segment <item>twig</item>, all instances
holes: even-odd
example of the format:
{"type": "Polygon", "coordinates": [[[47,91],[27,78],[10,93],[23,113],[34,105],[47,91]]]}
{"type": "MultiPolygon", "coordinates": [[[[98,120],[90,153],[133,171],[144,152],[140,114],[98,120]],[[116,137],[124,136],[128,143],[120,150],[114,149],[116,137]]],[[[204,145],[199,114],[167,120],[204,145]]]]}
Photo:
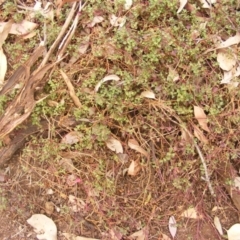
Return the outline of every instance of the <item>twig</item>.
{"type": "Polygon", "coordinates": [[[70,24],[73,17],[76,11],[77,2],[75,2],[72,7],[67,19],[66,20],[57,38],[50,48],[43,60],[38,70],[44,66],[46,64],[54,50],[55,50],[57,46],[61,40],[70,24]]]}

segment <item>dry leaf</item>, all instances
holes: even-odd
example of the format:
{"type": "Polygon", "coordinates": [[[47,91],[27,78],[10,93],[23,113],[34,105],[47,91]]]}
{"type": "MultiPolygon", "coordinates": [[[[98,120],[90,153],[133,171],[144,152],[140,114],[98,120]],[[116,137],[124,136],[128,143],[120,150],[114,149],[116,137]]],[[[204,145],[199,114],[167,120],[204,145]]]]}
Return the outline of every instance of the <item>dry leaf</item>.
{"type": "Polygon", "coordinates": [[[225,41],[216,45],[217,49],[224,48],[226,48],[230,46],[235,45],[239,43],[240,43],[240,32],[237,32],[235,36],[229,38],[225,41]]]}
{"type": "Polygon", "coordinates": [[[69,195],[68,200],[69,198],[68,203],[70,205],[70,209],[74,212],[78,212],[83,211],[83,210],[86,206],[86,203],[82,200],[81,199],[76,197],[72,195],[69,195]]]}
{"type": "Polygon", "coordinates": [[[25,20],[21,21],[23,22],[17,23],[12,24],[12,26],[10,32],[11,34],[20,35],[24,35],[28,34],[35,29],[38,25],[38,24],[25,20]]]}
{"type": "Polygon", "coordinates": [[[6,22],[0,23],[0,46],[1,48],[11,30],[13,22],[11,19],[10,21],[6,22]]]}
{"type": "Polygon", "coordinates": [[[207,118],[206,114],[205,114],[203,109],[197,106],[194,106],[194,115],[202,129],[208,132],[210,132],[210,130],[207,125],[207,118]]]}
{"type": "Polygon", "coordinates": [[[79,45],[78,52],[81,54],[85,54],[87,50],[90,45],[90,44],[89,40],[85,40],[87,41],[83,42],[79,45]]]}
{"type": "Polygon", "coordinates": [[[220,51],[219,51],[217,55],[217,62],[218,62],[221,69],[225,71],[229,71],[236,65],[237,61],[237,60],[236,56],[232,53],[232,54],[226,51],[222,51],[224,50],[220,51]]]}
{"type": "Polygon", "coordinates": [[[144,91],[141,93],[141,97],[143,97],[151,99],[155,99],[155,94],[151,91],[144,91]]]}
{"type": "Polygon", "coordinates": [[[233,186],[239,190],[240,190],[240,177],[236,177],[234,178],[234,182],[233,186]]]}
{"type": "Polygon", "coordinates": [[[123,153],[123,149],[122,145],[120,141],[112,137],[110,137],[106,142],[107,147],[111,150],[117,153],[123,153]]]}
{"type": "Polygon", "coordinates": [[[140,147],[138,142],[134,139],[129,139],[128,144],[128,145],[131,149],[135,150],[140,153],[147,157],[149,156],[148,152],[146,151],[141,147],[140,147]]]}
{"type": "Polygon", "coordinates": [[[198,217],[198,216],[197,212],[195,208],[190,208],[186,210],[180,215],[183,217],[194,219],[197,219],[198,217]]]}
{"type": "Polygon", "coordinates": [[[7,60],[6,56],[3,51],[2,47],[0,45],[0,86],[3,85],[5,77],[5,75],[7,71],[7,60]]]}
{"type": "Polygon", "coordinates": [[[179,9],[178,8],[177,14],[178,14],[182,11],[186,4],[187,4],[188,0],[179,0],[180,4],[179,9]]]}
{"type": "Polygon", "coordinates": [[[136,232],[130,235],[129,238],[132,240],[147,240],[148,238],[148,228],[146,227],[144,228],[143,229],[136,232]]]}
{"type": "Polygon", "coordinates": [[[100,23],[105,20],[104,19],[102,16],[95,16],[93,19],[87,26],[91,28],[95,26],[97,23],[100,23]]]}
{"type": "Polygon", "coordinates": [[[176,68],[175,70],[172,66],[167,67],[169,68],[169,72],[168,75],[167,80],[171,81],[176,82],[178,81],[180,77],[177,71],[176,72],[176,68]]]}
{"type": "Polygon", "coordinates": [[[75,168],[71,159],[69,158],[62,158],[60,162],[59,163],[63,168],[65,170],[71,173],[75,170],[75,168]]]}
{"type": "Polygon", "coordinates": [[[66,144],[71,145],[79,142],[82,136],[81,135],[81,134],[75,131],[73,131],[68,133],[62,138],[61,142],[62,144],[66,144]]]}
{"type": "Polygon", "coordinates": [[[240,240],[240,224],[234,224],[228,231],[227,229],[228,240],[240,240]]]}
{"type": "Polygon", "coordinates": [[[174,217],[175,216],[171,216],[169,219],[169,224],[168,224],[170,235],[171,233],[172,238],[174,238],[177,232],[177,228],[176,221],[174,217]]]}
{"type": "Polygon", "coordinates": [[[132,161],[128,169],[128,175],[134,176],[138,174],[137,173],[141,170],[141,166],[138,160],[134,161],[132,161]]]}
{"type": "Polygon", "coordinates": [[[60,72],[68,88],[70,96],[77,107],[81,108],[82,105],[80,101],[75,92],[75,90],[70,80],[66,74],[67,73],[64,73],[60,68],[60,72]]]}
{"type": "Polygon", "coordinates": [[[216,215],[214,218],[214,224],[220,235],[223,235],[223,230],[219,219],[216,215]]]}
{"type": "Polygon", "coordinates": [[[51,215],[54,211],[55,206],[53,202],[46,202],[45,205],[45,212],[49,215],[51,215]]]}
{"type": "Polygon", "coordinates": [[[98,91],[100,87],[104,82],[112,80],[117,81],[121,80],[120,79],[117,75],[107,75],[109,76],[105,76],[102,80],[101,79],[95,87],[95,90],[93,91],[97,92],[98,92],[98,91]]]}
{"type": "Polygon", "coordinates": [[[66,180],[66,184],[67,182],[68,186],[73,186],[77,184],[77,183],[81,183],[82,182],[80,178],[73,174],[70,175],[69,174],[66,180]]]}
{"type": "Polygon", "coordinates": [[[38,234],[37,237],[38,239],[53,240],[57,240],[57,228],[53,220],[42,214],[33,214],[27,221],[34,229],[34,231],[38,234]]]}
{"type": "Polygon", "coordinates": [[[194,135],[197,139],[205,144],[208,144],[208,140],[204,135],[202,131],[195,125],[193,125],[194,131],[194,135]]]}
{"type": "Polygon", "coordinates": [[[123,17],[117,17],[116,15],[112,14],[109,19],[110,20],[110,24],[115,27],[122,27],[124,26],[126,22],[126,18],[125,16],[123,17]]]}
{"type": "Polygon", "coordinates": [[[202,6],[204,8],[211,8],[213,3],[214,5],[216,2],[216,0],[201,0],[202,6]]]}
{"type": "Polygon", "coordinates": [[[158,240],[171,240],[171,238],[166,235],[162,233],[158,240]]]}
{"type": "Polygon", "coordinates": [[[129,10],[131,7],[133,3],[133,1],[131,0],[125,0],[125,2],[124,6],[125,10],[129,10]]]}

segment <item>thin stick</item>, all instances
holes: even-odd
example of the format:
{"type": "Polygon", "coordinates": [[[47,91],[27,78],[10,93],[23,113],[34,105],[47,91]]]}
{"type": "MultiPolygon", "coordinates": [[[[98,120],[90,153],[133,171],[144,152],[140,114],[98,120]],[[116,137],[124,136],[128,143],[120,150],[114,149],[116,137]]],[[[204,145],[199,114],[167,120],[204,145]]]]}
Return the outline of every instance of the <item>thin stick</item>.
{"type": "Polygon", "coordinates": [[[59,43],[64,35],[71,22],[72,19],[76,11],[77,2],[74,2],[74,3],[68,16],[68,17],[65,22],[57,38],[50,48],[43,60],[39,68],[38,69],[42,68],[47,62],[49,60],[50,56],[56,48],[59,43]]]}

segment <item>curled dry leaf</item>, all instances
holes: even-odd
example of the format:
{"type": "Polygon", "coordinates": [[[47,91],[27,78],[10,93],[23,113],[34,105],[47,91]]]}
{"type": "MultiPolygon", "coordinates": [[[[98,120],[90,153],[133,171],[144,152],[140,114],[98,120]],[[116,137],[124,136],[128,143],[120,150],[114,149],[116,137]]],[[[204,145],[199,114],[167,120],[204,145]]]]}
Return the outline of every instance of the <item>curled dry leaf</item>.
{"type": "Polygon", "coordinates": [[[98,91],[100,87],[104,82],[112,80],[114,81],[118,81],[121,79],[116,75],[107,75],[109,76],[105,76],[102,80],[101,79],[95,87],[95,90],[93,91],[97,92],[98,92],[98,91]]]}
{"type": "Polygon", "coordinates": [[[222,50],[223,51],[219,51],[217,55],[217,62],[218,62],[221,69],[225,71],[229,71],[235,66],[237,62],[237,58],[236,58],[235,54],[227,52],[222,50]]]}
{"type": "Polygon", "coordinates": [[[81,137],[82,137],[81,134],[75,131],[73,131],[68,133],[62,138],[61,142],[62,144],[66,144],[71,145],[76,143],[80,141],[81,137]]]}
{"type": "Polygon", "coordinates": [[[190,208],[186,210],[181,214],[181,216],[186,218],[197,219],[198,217],[198,216],[197,212],[195,208],[190,208]]]}
{"type": "Polygon", "coordinates": [[[222,226],[218,217],[216,215],[214,218],[214,224],[220,235],[223,235],[223,231],[222,226]]]}
{"type": "Polygon", "coordinates": [[[1,48],[11,30],[13,22],[11,19],[10,21],[6,22],[0,23],[0,46],[1,48]]]}
{"type": "Polygon", "coordinates": [[[100,240],[98,239],[93,238],[89,238],[73,235],[75,234],[66,233],[62,233],[63,236],[68,240],[100,240]]]}
{"type": "Polygon", "coordinates": [[[182,11],[186,4],[187,4],[188,0],[179,0],[180,4],[179,9],[178,8],[177,14],[178,14],[182,11]]]}
{"type": "Polygon", "coordinates": [[[34,231],[38,234],[37,237],[38,239],[53,240],[57,240],[57,228],[53,220],[42,214],[33,214],[27,221],[34,229],[34,231]]]}
{"type": "Polygon", "coordinates": [[[106,146],[111,150],[117,153],[123,153],[123,149],[122,145],[120,141],[112,137],[110,137],[106,142],[106,146]]]}
{"type": "Polygon", "coordinates": [[[194,136],[201,142],[205,144],[208,144],[208,140],[204,135],[202,131],[195,125],[193,125],[194,131],[194,136]]]}
{"type": "Polygon", "coordinates": [[[207,125],[207,118],[206,114],[205,114],[203,109],[197,106],[194,106],[194,115],[202,129],[208,132],[210,132],[210,130],[207,125]]]}
{"type": "Polygon", "coordinates": [[[234,180],[233,186],[237,189],[240,190],[240,177],[235,177],[234,180]]]}
{"type": "Polygon", "coordinates": [[[151,91],[144,91],[141,93],[141,97],[143,97],[151,99],[155,99],[155,94],[151,91]]]}
{"type": "Polygon", "coordinates": [[[68,176],[66,180],[66,182],[68,185],[69,186],[73,186],[77,184],[77,183],[81,183],[81,179],[75,175],[73,174],[72,174],[68,176]]]}
{"type": "Polygon", "coordinates": [[[143,229],[138,231],[134,233],[129,236],[129,239],[134,240],[147,240],[148,238],[148,236],[149,232],[147,227],[143,228],[143,229]]]}
{"type": "Polygon", "coordinates": [[[170,235],[171,233],[172,238],[174,238],[177,232],[177,226],[176,221],[174,217],[175,216],[171,216],[169,219],[169,224],[168,224],[170,235]]]}
{"type": "Polygon", "coordinates": [[[223,77],[221,81],[221,84],[229,84],[231,83],[231,79],[232,80],[236,77],[240,76],[240,66],[236,67],[236,66],[229,71],[224,71],[224,73],[223,77]]]}
{"type": "Polygon", "coordinates": [[[74,103],[77,107],[81,108],[82,105],[80,101],[75,92],[75,90],[69,78],[65,72],[63,72],[60,68],[60,72],[68,88],[70,96],[72,99],[74,103]]]}
{"type": "Polygon", "coordinates": [[[226,48],[230,46],[235,45],[239,43],[240,43],[240,32],[237,32],[235,36],[229,38],[225,41],[216,45],[217,49],[226,48]]]}
{"type": "Polygon", "coordinates": [[[83,42],[79,45],[78,52],[81,54],[85,54],[90,45],[89,39],[83,42]]]}
{"type": "Polygon", "coordinates": [[[140,153],[147,157],[149,156],[148,152],[146,151],[141,147],[140,147],[138,142],[134,139],[129,139],[128,144],[128,145],[131,149],[135,150],[140,153]]]}
{"type": "Polygon", "coordinates": [[[232,226],[231,227],[228,231],[227,229],[228,240],[238,240],[240,239],[239,235],[240,237],[240,224],[238,223],[239,224],[235,224],[232,226]]]}
{"type": "Polygon", "coordinates": [[[136,161],[132,161],[128,169],[128,175],[134,176],[138,174],[137,173],[141,170],[141,166],[139,161],[137,159],[136,161]]]}
{"type": "Polygon", "coordinates": [[[115,27],[123,27],[125,25],[126,21],[126,17],[117,17],[116,15],[112,14],[109,19],[110,20],[110,24],[115,27]]]}

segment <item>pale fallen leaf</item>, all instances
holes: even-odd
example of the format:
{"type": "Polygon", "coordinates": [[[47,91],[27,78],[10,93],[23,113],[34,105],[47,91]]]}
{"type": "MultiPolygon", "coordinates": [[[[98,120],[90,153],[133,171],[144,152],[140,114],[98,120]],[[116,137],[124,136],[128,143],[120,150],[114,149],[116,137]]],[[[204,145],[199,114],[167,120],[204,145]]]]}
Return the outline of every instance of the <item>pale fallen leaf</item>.
{"type": "Polygon", "coordinates": [[[147,157],[149,156],[148,152],[144,150],[140,145],[139,147],[139,143],[134,139],[129,139],[128,144],[128,145],[131,149],[135,150],[140,153],[147,157]]]}
{"type": "Polygon", "coordinates": [[[75,167],[74,167],[72,159],[68,158],[62,158],[60,162],[59,163],[63,168],[65,170],[71,173],[75,170],[75,167]]]}
{"type": "Polygon", "coordinates": [[[212,210],[210,211],[214,212],[219,210],[223,210],[225,208],[222,207],[214,206],[212,210]]]}
{"type": "Polygon", "coordinates": [[[223,71],[224,75],[223,73],[223,77],[221,81],[221,84],[227,84],[231,83],[231,79],[232,80],[236,77],[240,76],[240,66],[236,67],[236,66],[229,71],[223,71]]]}
{"type": "Polygon", "coordinates": [[[90,44],[89,40],[86,41],[81,43],[78,48],[78,52],[81,54],[85,54],[90,45],[90,44]]]}
{"type": "Polygon", "coordinates": [[[144,91],[141,93],[141,97],[143,97],[151,99],[155,99],[155,94],[151,91],[144,91]]]}
{"type": "Polygon", "coordinates": [[[133,3],[133,1],[131,0],[125,0],[125,2],[124,6],[125,10],[129,10],[131,7],[133,3]]]}
{"type": "Polygon", "coordinates": [[[128,169],[128,175],[134,176],[138,174],[137,173],[141,170],[141,166],[138,160],[135,161],[133,160],[130,165],[128,169]]]}
{"type": "Polygon", "coordinates": [[[186,4],[187,4],[188,0],[179,0],[180,4],[179,9],[178,8],[177,14],[178,14],[182,11],[186,4]]]}
{"type": "Polygon", "coordinates": [[[29,33],[35,29],[38,25],[38,24],[25,20],[21,21],[23,22],[17,23],[12,24],[12,27],[10,31],[11,34],[20,35],[24,35],[29,33]]]}
{"type": "Polygon", "coordinates": [[[178,73],[175,68],[174,68],[171,66],[167,67],[169,68],[169,72],[168,75],[167,80],[171,81],[176,82],[178,81],[180,77],[178,73]]]}
{"type": "Polygon", "coordinates": [[[132,240],[147,240],[148,238],[148,228],[146,227],[130,235],[129,238],[132,240]]]}
{"type": "Polygon", "coordinates": [[[202,129],[208,132],[210,132],[210,130],[207,125],[207,117],[202,108],[197,106],[194,106],[194,115],[202,129]]]}
{"type": "Polygon", "coordinates": [[[6,22],[0,23],[0,46],[1,48],[11,30],[13,22],[11,19],[10,21],[6,22]]]}
{"type": "Polygon", "coordinates": [[[91,28],[95,26],[97,23],[100,23],[105,20],[104,19],[102,16],[95,16],[93,19],[87,26],[91,28]]]}
{"type": "Polygon", "coordinates": [[[45,202],[45,212],[49,215],[50,215],[54,212],[55,206],[53,202],[45,202]]]}
{"type": "Polygon", "coordinates": [[[38,234],[37,237],[38,239],[53,240],[57,240],[57,228],[53,220],[42,214],[33,214],[27,221],[34,229],[34,231],[38,234]]]}
{"type": "Polygon", "coordinates": [[[118,81],[121,79],[116,75],[107,75],[109,76],[105,76],[102,80],[101,79],[95,87],[95,90],[93,91],[97,92],[98,92],[98,91],[100,87],[104,82],[112,80],[114,81],[118,81]]]}
{"type": "Polygon", "coordinates": [[[51,188],[49,189],[47,189],[46,193],[47,195],[51,195],[55,193],[54,192],[51,188]]]}
{"type": "Polygon", "coordinates": [[[218,1],[216,0],[201,0],[202,6],[204,8],[211,8],[212,6],[212,4],[214,4],[218,1]]]}
{"type": "Polygon", "coordinates": [[[89,238],[73,235],[75,234],[66,233],[62,233],[63,236],[68,240],[100,240],[98,239],[93,238],[89,238]]]}
{"type": "Polygon", "coordinates": [[[223,235],[223,231],[222,226],[218,217],[216,215],[214,218],[214,224],[220,235],[223,235]]]}
{"type": "Polygon", "coordinates": [[[195,208],[190,208],[186,210],[181,214],[181,216],[186,218],[197,219],[198,217],[198,216],[197,212],[195,208]]]}
{"type": "Polygon", "coordinates": [[[79,142],[81,138],[81,134],[77,133],[79,132],[73,131],[68,133],[62,138],[61,142],[62,144],[66,144],[71,145],[79,142]]]}
{"type": "Polygon", "coordinates": [[[0,86],[3,85],[5,77],[7,70],[7,60],[6,56],[3,51],[2,47],[0,45],[0,86]]]}
{"type": "Polygon", "coordinates": [[[106,142],[106,146],[111,150],[117,153],[123,153],[123,149],[122,145],[120,141],[112,137],[110,137],[106,142]]]}
{"type": "Polygon", "coordinates": [[[226,51],[222,51],[224,50],[220,51],[219,51],[217,55],[217,61],[219,65],[222,70],[229,71],[236,65],[237,61],[237,59],[235,55],[230,53],[226,51]]]}
{"type": "Polygon", "coordinates": [[[240,240],[240,224],[238,223],[239,224],[235,224],[232,226],[231,227],[228,231],[227,229],[228,240],[240,240]]]}
{"type": "Polygon", "coordinates": [[[117,17],[117,16],[113,14],[109,17],[110,23],[111,25],[115,27],[122,27],[124,26],[126,22],[126,18],[125,16],[123,17],[117,17]]]}
{"type": "Polygon", "coordinates": [[[216,45],[217,49],[224,48],[226,48],[230,46],[235,45],[239,43],[240,43],[240,32],[237,32],[235,36],[229,38],[225,41],[216,45]]]}
{"type": "Polygon", "coordinates": [[[82,200],[81,199],[76,197],[72,195],[69,195],[68,200],[68,204],[70,205],[70,209],[74,212],[79,212],[83,210],[86,206],[86,203],[82,200]]]}
{"type": "Polygon", "coordinates": [[[171,240],[171,238],[166,235],[162,233],[161,234],[158,240],[171,240]]]}
{"type": "Polygon", "coordinates": [[[195,125],[193,125],[194,131],[194,136],[201,142],[205,144],[208,144],[208,140],[204,135],[202,131],[195,125]]]}
{"type": "Polygon", "coordinates": [[[239,191],[240,189],[240,177],[235,177],[234,180],[234,187],[238,189],[239,191]]]}
{"type": "Polygon", "coordinates": [[[177,232],[177,228],[176,221],[174,217],[175,216],[171,216],[169,219],[169,224],[168,224],[170,235],[171,233],[172,238],[174,238],[177,232]]]}

